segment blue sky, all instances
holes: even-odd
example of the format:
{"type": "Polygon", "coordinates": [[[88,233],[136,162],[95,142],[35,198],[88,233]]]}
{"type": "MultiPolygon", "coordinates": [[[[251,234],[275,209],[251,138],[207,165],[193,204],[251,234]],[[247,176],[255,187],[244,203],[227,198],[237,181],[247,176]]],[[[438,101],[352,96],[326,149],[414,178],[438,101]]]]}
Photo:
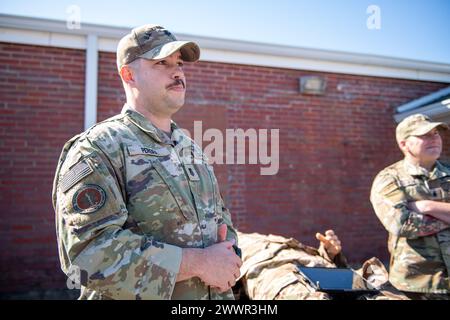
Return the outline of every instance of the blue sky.
{"type": "Polygon", "coordinates": [[[92,23],[119,26],[132,27],[146,23],[156,23],[164,26],[175,33],[179,33],[268,43],[342,51],[364,53],[446,63],[450,63],[450,0],[225,0],[164,1],[142,0],[115,1],[97,0],[16,0],[10,1],[0,0],[0,13],[66,20],[69,15],[65,10],[71,5],[78,5],[81,11],[81,23],[92,23]],[[370,15],[366,11],[369,5],[379,6],[381,19],[380,29],[369,30],[366,23],[370,15]]]}

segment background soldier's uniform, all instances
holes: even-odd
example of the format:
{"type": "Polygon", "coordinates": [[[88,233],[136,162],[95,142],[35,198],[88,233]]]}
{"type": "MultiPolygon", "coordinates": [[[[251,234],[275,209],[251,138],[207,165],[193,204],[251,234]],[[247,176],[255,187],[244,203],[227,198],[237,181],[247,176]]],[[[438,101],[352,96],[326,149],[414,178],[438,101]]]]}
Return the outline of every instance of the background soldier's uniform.
{"type": "MultiPolygon", "coordinates": [[[[304,245],[295,239],[272,235],[264,235],[256,233],[249,234],[238,232],[243,264],[241,268],[241,277],[234,289],[237,298],[241,299],[262,300],[326,300],[334,298],[328,294],[317,290],[297,271],[299,266],[332,268],[341,267],[349,267],[345,258],[341,252],[332,261],[322,245],[318,249],[304,245]]],[[[396,299],[408,299],[388,283],[388,274],[382,263],[376,258],[371,258],[365,262],[361,268],[356,271],[374,287],[380,289],[380,293],[375,295],[371,294],[365,295],[364,298],[381,300],[396,299]]]]}
{"type": "MultiPolygon", "coordinates": [[[[242,252],[241,282],[246,295],[253,300],[292,299],[329,299],[328,294],[321,292],[316,292],[303,278],[296,269],[298,265],[325,267],[335,267],[334,263],[328,256],[324,250],[320,252],[316,249],[304,245],[292,238],[286,238],[274,235],[263,235],[256,233],[246,234],[238,232],[238,236],[240,245],[242,252]]],[[[341,261],[344,265],[346,261],[341,261]]]]}
{"type": "Polygon", "coordinates": [[[450,284],[449,280],[450,262],[450,226],[443,222],[430,216],[414,212],[407,208],[408,202],[427,200],[450,202],[450,167],[440,162],[436,162],[435,168],[430,172],[423,168],[411,164],[404,159],[381,171],[374,180],[371,193],[371,201],[378,217],[389,233],[389,240],[388,245],[391,255],[389,280],[397,289],[409,292],[417,292],[427,294],[449,294],[450,284]]]}
{"type": "Polygon", "coordinates": [[[62,269],[66,274],[72,265],[81,268],[82,290],[81,299],[233,299],[232,290],[222,294],[207,286],[197,277],[176,283],[182,256],[182,248],[205,248],[217,242],[217,226],[225,222],[228,226],[228,239],[236,238],[229,213],[224,205],[213,170],[198,147],[172,123],[172,139],[155,127],[143,116],[125,105],[121,114],[104,121],[72,139],[64,146],[57,168],[53,191],[53,204],[55,209],[59,250],[62,269]]]}

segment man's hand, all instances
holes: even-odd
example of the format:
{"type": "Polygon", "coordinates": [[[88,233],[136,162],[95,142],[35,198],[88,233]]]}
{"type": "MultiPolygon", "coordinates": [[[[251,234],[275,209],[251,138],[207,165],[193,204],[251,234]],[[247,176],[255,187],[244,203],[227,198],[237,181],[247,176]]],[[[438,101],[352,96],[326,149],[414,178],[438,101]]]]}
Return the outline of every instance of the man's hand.
{"type": "Polygon", "coordinates": [[[320,241],[326,251],[331,259],[334,259],[342,250],[341,243],[339,239],[333,230],[328,230],[325,232],[325,236],[320,233],[316,233],[316,239],[320,241]]]}
{"type": "Polygon", "coordinates": [[[418,213],[431,216],[444,222],[450,225],[450,203],[440,202],[441,201],[423,200],[419,200],[421,201],[409,202],[407,205],[408,209],[418,213]]]}
{"type": "Polygon", "coordinates": [[[409,202],[407,205],[408,209],[418,213],[425,214],[429,214],[430,211],[431,213],[432,207],[432,202],[434,201],[426,200],[419,200],[421,201],[409,202]]]}
{"type": "Polygon", "coordinates": [[[217,242],[221,242],[226,241],[227,231],[227,226],[226,224],[222,224],[218,227],[217,238],[217,242]]]}
{"type": "Polygon", "coordinates": [[[226,241],[227,229],[227,225],[223,224],[218,227],[218,233],[217,235],[218,243],[204,249],[199,249],[189,248],[183,249],[183,254],[182,263],[180,267],[180,271],[177,277],[177,281],[182,281],[190,278],[196,276],[208,285],[216,288],[221,292],[227,291],[235,284],[236,280],[240,275],[240,267],[242,263],[241,259],[237,256],[233,248],[235,241],[226,241]]]}
{"type": "Polygon", "coordinates": [[[225,265],[228,261],[227,256],[229,256],[230,250],[238,259],[237,261],[234,256],[230,261],[235,261],[229,267],[225,267],[225,272],[220,279],[215,279],[210,277],[215,273],[214,271],[216,267],[205,265],[209,269],[213,271],[207,272],[199,277],[206,283],[208,283],[213,287],[217,288],[221,292],[227,291],[229,289],[235,284],[236,280],[240,275],[240,269],[239,269],[242,264],[242,262],[239,257],[235,253],[233,247],[236,241],[226,241],[227,232],[227,228],[228,228],[226,224],[222,224],[218,227],[217,238],[218,244],[225,244],[226,252],[221,252],[223,249],[223,245],[215,248],[214,247],[218,245],[214,245],[205,249],[205,254],[210,254],[210,258],[209,262],[222,264],[219,259],[223,259],[225,265]],[[218,255],[218,258],[215,258],[215,255],[218,255]],[[216,280],[215,284],[212,283],[216,280]]]}
{"type": "Polygon", "coordinates": [[[229,290],[236,282],[240,275],[240,269],[242,262],[240,258],[236,254],[232,246],[234,245],[235,241],[224,241],[203,249],[203,261],[198,276],[207,284],[218,289],[220,293],[229,290]]]}

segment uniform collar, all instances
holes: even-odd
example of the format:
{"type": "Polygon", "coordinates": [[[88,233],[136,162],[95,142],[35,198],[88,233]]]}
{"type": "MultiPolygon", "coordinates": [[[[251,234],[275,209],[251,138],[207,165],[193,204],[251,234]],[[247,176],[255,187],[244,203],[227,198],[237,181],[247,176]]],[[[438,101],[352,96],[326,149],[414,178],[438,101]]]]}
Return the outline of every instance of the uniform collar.
{"type": "Polygon", "coordinates": [[[437,161],[435,166],[431,173],[430,177],[434,179],[442,178],[443,177],[450,176],[450,168],[447,167],[438,161],[437,161]]]}
{"type": "Polygon", "coordinates": [[[155,126],[143,115],[130,106],[124,103],[121,113],[127,115],[130,121],[133,123],[143,131],[145,132],[152,138],[158,142],[161,143],[173,145],[175,136],[173,133],[179,131],[178,127],[174,121],[171,121],[171,125],[172,137],[171,139],[161,130],[155,126]]]}
{"type": "Polygon", "coordinates": [[[424,176],[429,177],[429,172],[428,170],[424,168],[419,166],[412,163],[406,159],[405,158],[403,162],[404,168],[409,175],[414,176],[424,176]]]}
{"type": "Polygon", "coordinates": [[[431,179],[436,179],[450,175],[450,169],[448,168],[447,168],[438,161],[436,161],[436,163],[434,167],[431,171],[431,172],[424,168],[411,163],[405,159],[404,159],[403,163],[406,171],[409,175],[414,176],[425,176],[431,179]]]}

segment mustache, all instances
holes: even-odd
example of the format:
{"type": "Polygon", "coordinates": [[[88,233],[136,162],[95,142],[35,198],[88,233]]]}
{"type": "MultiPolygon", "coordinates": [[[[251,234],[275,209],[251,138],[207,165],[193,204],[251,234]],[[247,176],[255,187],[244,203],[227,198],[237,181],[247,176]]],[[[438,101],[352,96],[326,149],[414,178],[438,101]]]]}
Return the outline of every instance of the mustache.
{"type": "Polygon", "coordinates": [[[182,85],[184,89],[185,88],[186,88],[185,82],[181,79],[177,79],[172,83],[170,84],[165,88],[169,89],[176,86],[182,85]]]}

